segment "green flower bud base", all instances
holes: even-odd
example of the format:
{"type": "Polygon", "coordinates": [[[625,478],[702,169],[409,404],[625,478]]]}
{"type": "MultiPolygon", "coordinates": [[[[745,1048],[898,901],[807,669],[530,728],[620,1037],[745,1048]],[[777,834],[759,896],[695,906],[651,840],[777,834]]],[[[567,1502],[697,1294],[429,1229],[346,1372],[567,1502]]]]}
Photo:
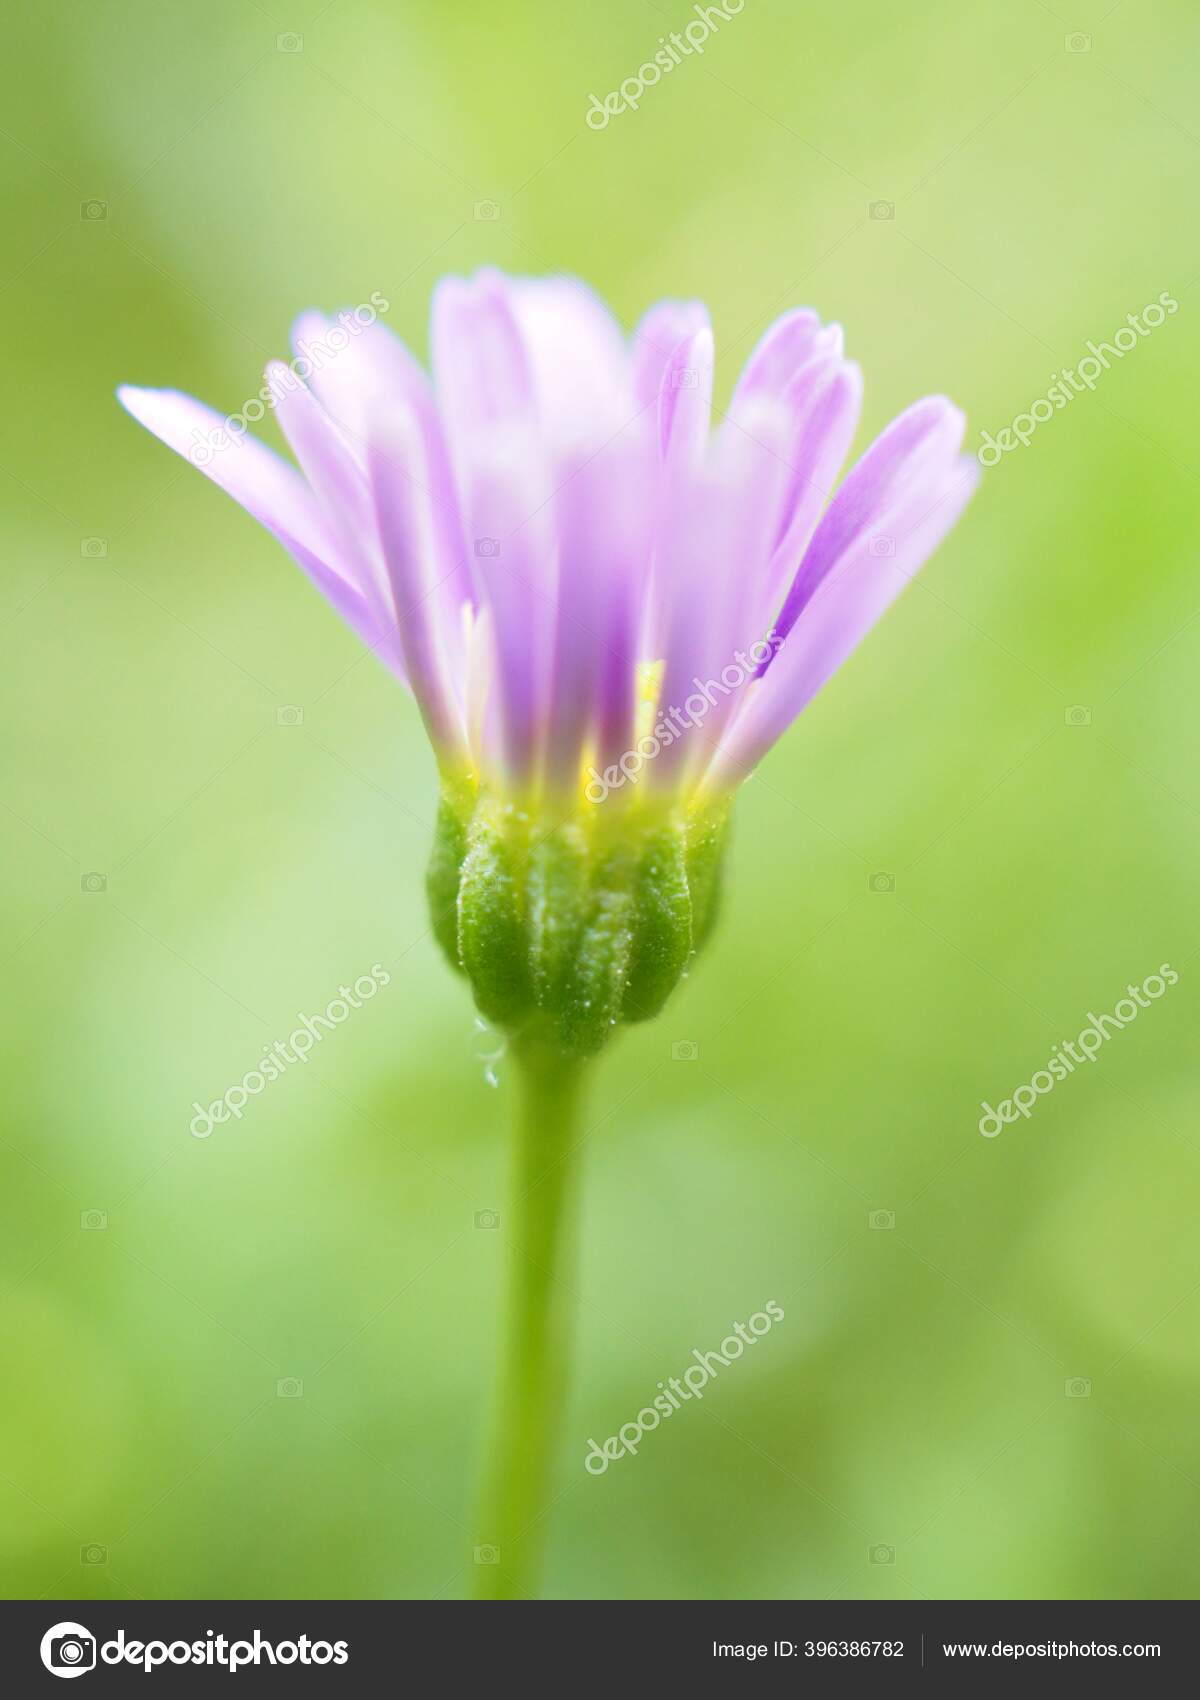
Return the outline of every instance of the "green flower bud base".
{"type": "Polygon", "coordinates": [[[562,816],[534,816],[517,805],[465,788],[443,791],[427,883],[435,934],[453,965],[469,978],[479,1010],[490,1021],[514,1035],[532,1027],[566,1056],[582,1058],[596,1054],[620,1025],[650,1018],[659,1012],[709,934],[715,917],[728,814],[725,802],[691,813],[628,806],[623,798],[562,816]]]}

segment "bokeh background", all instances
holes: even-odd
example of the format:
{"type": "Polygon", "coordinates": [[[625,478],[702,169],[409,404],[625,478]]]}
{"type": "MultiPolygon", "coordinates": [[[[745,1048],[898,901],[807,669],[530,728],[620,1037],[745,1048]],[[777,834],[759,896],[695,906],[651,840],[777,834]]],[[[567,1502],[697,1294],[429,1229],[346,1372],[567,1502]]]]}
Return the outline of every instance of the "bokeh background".
{"type": "Polygon", "coordinates": [[[115,384],[177,385],[231,411],[255,391],[296,310],[389,298],[389,323],[424,354],[429,292],[440,274],[481,265],[584,274],[629,322],[656,296],[702,296],[715,314],[722,399],[759,331],[796,302],[841,320],[868,381],[862,444],[913,397],[942,389],[994,433],[1164,289],[1181,310],[986,476],[968,519],[743,793],[721,935],[664,1018],[615,1045],[599,1073],[588,1125],[577,1354],[545,1583],[553,1597],[1180,1597],[1196,1593],[1200,1283],[1196,1031],[1200,1000],[1196,392],[1200,353],[1194,92],[1200,19],[1188,1],[803,6],[755,0],[602,134],[584,113],[693,16],[685,2],[215,0],[203,9],[71,1],[9,15],[3,98],[5,408],[0,428],[4,1023],[0,1579],[7,1595],[147,1597],[459,1596],[471,1583],[473,1487],[492,1366],[504,1231],[473,1225],[503,1202],[503,1126],[512,1084],[427,934],[421,887],[435,783],[415,711],[263,531],[117,409],[115,384]],[[979,1109],[1030,1078],[1054,1046],[1168,960],[1181,982],[1015,1129],[981,1140],[979,1109]],[[787,1319],[692,1405],[599,1480],[584,1474],[583,1453],[770,1297],[787,1319]],[[392,984],[212,1139],[189,1136],[191,1114],[375,962],[392,984]]]}

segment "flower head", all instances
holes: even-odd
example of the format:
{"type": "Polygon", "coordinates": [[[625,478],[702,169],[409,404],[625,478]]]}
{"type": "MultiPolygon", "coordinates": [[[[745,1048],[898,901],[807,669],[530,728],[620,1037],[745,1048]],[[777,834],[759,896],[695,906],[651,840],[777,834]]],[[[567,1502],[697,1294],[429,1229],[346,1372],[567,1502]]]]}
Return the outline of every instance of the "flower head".
{"type": "Polygon", "coordinates": [[[750,356],[726,411],[713,423],[713,335],[702,305],[667,301],[650,309],[627,340],[602,302],[573,279],[511,279],[492,270],[439,284],[432,309],[432,379],[383,325],[331,321],[306,313],[295,324],[296,361],[268,366],[264,391],[301,470],[182,393],[122,388],[119,399],[134,416],[223,487],[276,536],[352,628],[412,690],[440,765],[444,802],[429,884],[439,934],[487,1013],[516,1025],[528,1011],[576,1007],[575,1045],[593,1048],[608,1025],[658,1008],[709,923],[728,798],[906,584],[963,510],[979,470],[961,451],[963,415],[942,396],[918,401],[885,430],[834,490],[859,417],[861,373],[844,355],[841,329],[802,309],[776,320],[750,356]]]}

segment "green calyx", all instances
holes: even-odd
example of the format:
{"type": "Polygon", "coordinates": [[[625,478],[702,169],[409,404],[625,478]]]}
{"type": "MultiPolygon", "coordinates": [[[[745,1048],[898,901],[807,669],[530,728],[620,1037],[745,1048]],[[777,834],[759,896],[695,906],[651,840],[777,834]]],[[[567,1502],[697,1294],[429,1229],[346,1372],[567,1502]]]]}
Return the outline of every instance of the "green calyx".
{"type": "Polygon", "coordinates": [[[426,883],[435,935],[452,964],[469,978],[480,1013],[511,1033],[537,1030],[562,1053],[581,1057],[597,1053],[620,1024],[647,1019],[659,1012],[709,934],[715,918],[728,819],[727,799],[696,812],[642,812],[606,804],[582,806],[564,818],[548,814],[536,817],[486,792],[465,786],[443,790],[426,883]]]}

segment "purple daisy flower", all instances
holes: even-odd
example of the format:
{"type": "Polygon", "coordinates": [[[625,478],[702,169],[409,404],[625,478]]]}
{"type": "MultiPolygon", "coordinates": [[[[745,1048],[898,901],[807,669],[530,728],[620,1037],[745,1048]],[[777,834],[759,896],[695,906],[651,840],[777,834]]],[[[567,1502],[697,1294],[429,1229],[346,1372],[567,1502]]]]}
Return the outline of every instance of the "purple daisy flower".
{"type": "Polygon", "coordinates": [[[412,688],[437,757],[443,786],[427,883],[435,936],[471,984],[479,1010],[506,1031],[519,1080],[508,1226],[509,1308],[493,1439],[478,1518],[478,1593],[517,1599],[535,1590],[549,1495],[560,1373],[567,1346],[563,1280],[585,1068],[619,1026],[659,1011],[713,928],[732,791],[839,666],[959,516],[979,471],[960,451],[965,420],[947,399],[927,397],[898,417],[833,491],[858,420],[861,375],[844,357],[841,331],[802,309],[778,319],[751,355],[725,414],[712,426],[713,334],[701,305],[665,302],[649,310],[628,342],[603,304],[574,280],[512,280],[490,270],[439,285],[432,315],[432,379],[379,324],[305,314],[295,326],[300,361],[273,364],[251,414],[273,406],[300,470],[181,393],[122,388],[123,405],[268,527],[360,637],[412,688]]]}
{"type": "Polygon", "coordinates": [[[702,305],[664,301],[649,310],[628,339],[593,292],[572,279],[513,279],[492,270],[439,284],[432,309],[432,381],[392,333],[376,322],[342,331],[314,312],[297,320],[293,344],[328,356],[269,365],[265,392],[301,470],[181,392],[121,387],[119,398],[138,420],[228,492],[275,535],[351,627],[414,692],[446,783],[470,785],[533,808],[598,805],[619,790],[622,806],[696,807],[733,790],[846,658],[958,518],[979,474],[973,458],[960,454],[964,416],[942,396],[916,402],[884,431],[834,490],[860,414],[861,372],[844,357],[842,331],[801,308],[778,319],[749,358],[726,413],[713,420],[713,333],[702,305]]]}

